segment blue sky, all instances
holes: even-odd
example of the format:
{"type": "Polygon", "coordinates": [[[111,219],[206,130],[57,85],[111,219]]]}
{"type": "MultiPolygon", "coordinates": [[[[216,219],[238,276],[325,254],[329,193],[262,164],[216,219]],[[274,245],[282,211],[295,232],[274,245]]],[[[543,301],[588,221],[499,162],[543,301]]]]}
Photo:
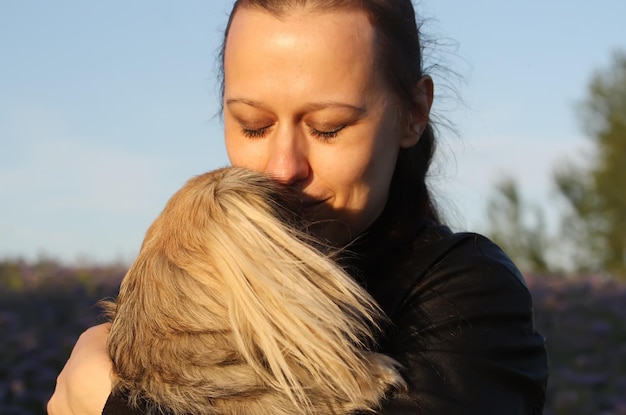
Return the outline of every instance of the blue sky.
{"type": "MultiPolygon", "coordinates": [[[[145,231],[169,198],[190,176],[228,164],[223,146],[218,104],[215,60],[231,1],[110,0],[105,2],[31,0],[0,2],[0,257],[46,255],[66,261],[131,261],[138,251],[145,231]]],[[[417,1],[417,11],[425,19],[423,30],[433,42],[429,60],[446,68],[432,70],[438,91],[435,112],[440,124],[440,152],[431,181],[454,229],[486,230],[485,204],[496,181],[509,175],[517,178],[526,197],[554,213],[556,202],[551,192],[551,170],[567,157],[582,158],[590,152],[574,107],[585,96],[587,85],[594,72],[610,64],[612,51],[626,48],[626,2],[619,0],[574,1],[556,0],[528,0],[524,2],[445,0],[417,1]]]]}

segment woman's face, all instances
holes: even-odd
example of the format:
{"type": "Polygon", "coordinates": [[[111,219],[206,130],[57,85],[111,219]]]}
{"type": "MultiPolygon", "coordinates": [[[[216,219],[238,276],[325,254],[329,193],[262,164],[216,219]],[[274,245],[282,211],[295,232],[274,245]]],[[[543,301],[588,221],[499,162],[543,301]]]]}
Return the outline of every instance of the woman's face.
{"type": "Polygon", "coordinates": [[[375,55],[376,33],[364,13],[352,11],[335,11],[322,13],[302,12],[278,18],[258,9],[242,8],[237,11],[231,25],[226,44],[224,60],[224,118],[226,147],[231,164],[267,173],[302,192],[304,215],[321,222],[320,231],[322,236],[340,243],[346,242],[363,231],[374,221],[384,208],[399,149],[416,144],[418,137],[406,124],[400,122],[398,103],[384,81],[375,55]]]}

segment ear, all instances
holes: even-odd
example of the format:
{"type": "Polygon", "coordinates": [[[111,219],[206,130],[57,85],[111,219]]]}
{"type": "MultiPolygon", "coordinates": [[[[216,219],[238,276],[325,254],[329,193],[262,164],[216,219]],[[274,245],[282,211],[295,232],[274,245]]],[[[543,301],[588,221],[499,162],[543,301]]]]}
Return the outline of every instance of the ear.
{"type": "Polygon", "coordinates": [[[406,129],[402,139],[400,143],[400,147],[407,148],[414,146],[419,140],[429,122],[430,116],[430,112],[433,101],[434,93],[434,86],[432,78],[427,75],[423,75],[415,86],[413,92],[413,107],[409,110],[406,129]]]}

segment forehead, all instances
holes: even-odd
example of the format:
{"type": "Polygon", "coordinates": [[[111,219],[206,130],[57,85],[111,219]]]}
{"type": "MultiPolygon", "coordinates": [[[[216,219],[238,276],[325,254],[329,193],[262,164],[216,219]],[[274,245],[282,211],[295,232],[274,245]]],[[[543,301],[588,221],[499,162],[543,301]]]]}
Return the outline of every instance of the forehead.
{"type": "Polygon", "coordinates": [[[365,12],[354,8],[339,8],[328,11],[315,9],[311,10],[303,8],[279,14],[275,14],[258,7],[241,7],[236,10],[229,27],[224,51],[228,51],[230,45],[239,39],[250,31],[256,31],[256,36],[246,39],[247,42],[263,42],[270,36],[284,36],[314,29],[311,35],[316,34],[322,35],[330,34],[338,40],[344,41],[348,39],[356,43],[362,43],[369,42],[375,38],[376,34],[365,12]]]}
{"type": "Polygon", "coordinates": [[[377,72],[376,55],[376,32],[365,13],[354,9],[339,9],[331,11],[299,11],[277,16],[258,8],[241,8],[235,13],[230,26],[224,52],[224,66],[226,86],[234,79],[241,80],[245,77],[258,83],[261,74],[264,74],[263,80],[280,79],[284,82],[302,80],[312,77],[322,80],[341,82],[354,78],[354,82],[371,82],[373,74],[377,72]]]}

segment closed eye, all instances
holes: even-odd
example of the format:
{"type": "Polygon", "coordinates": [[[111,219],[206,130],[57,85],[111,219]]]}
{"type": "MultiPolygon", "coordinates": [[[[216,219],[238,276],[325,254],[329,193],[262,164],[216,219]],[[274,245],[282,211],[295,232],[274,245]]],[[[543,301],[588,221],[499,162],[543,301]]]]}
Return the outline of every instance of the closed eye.
{"type": "Polygon", "coordinates": [[[267,133],[271,125],[270,125],[257,129],[250,129],[243,126],[241,126],[241,129],[242,133],[245,137],[252,138],[261,138],[268,134],[267,133]]]}
{"type": "Polygon", "coordinates": [[[346,127],[346,125],[342,125],[338,127],[331,130],[323,131],[314,128],[310,126],[309,125],[310,134],[314,136],[323,140],[328,140],[337,137],[338,133],[346,127]]]}

